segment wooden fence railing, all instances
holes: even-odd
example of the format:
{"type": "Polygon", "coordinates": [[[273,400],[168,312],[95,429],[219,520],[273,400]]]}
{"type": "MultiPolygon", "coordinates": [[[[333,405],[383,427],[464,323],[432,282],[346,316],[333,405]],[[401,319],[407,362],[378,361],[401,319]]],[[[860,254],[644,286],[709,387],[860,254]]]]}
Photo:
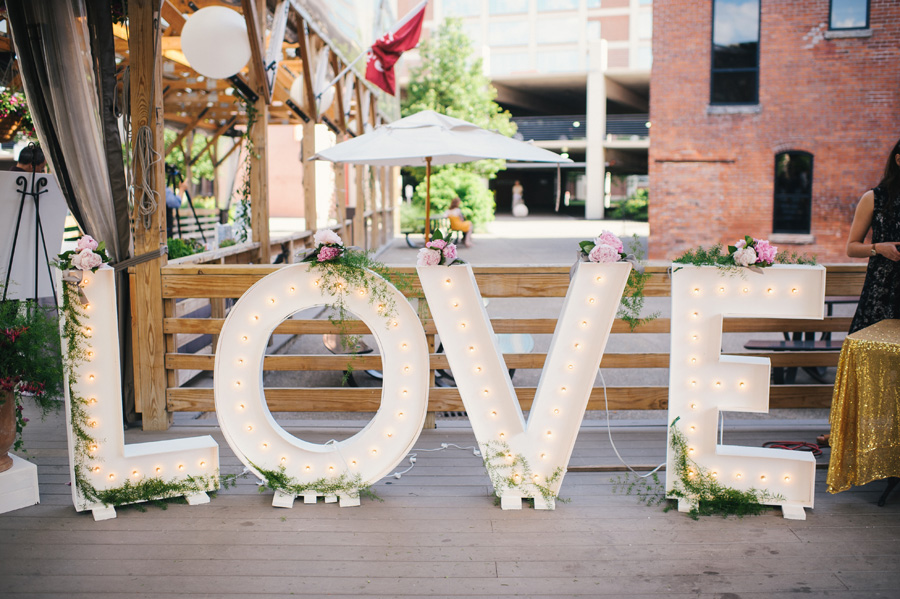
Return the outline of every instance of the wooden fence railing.
{"type": "MultiPolygon", "coordinates": [[[[279,266],[206,264],[168,266],[161,271],[166,316],[163,323],[167,349],[165,362],[169,381],[165,402],[169,411],[214,411],[213,389],[181,387],[178,371],[213,371],[215,355],[178,352],[177,335],[216,335],[224,324],[224,308],[208,318],[180,317],[175,302],[184,298],[205,298],[216,302],[239,297],[246,289],[279,266]]],[[[487,267],[473,267],[482,295],[486,298],[563,298],[569,285],[569,266],[487,267]]],[[[297,388],[266,388],[266,400],[271,411],[373,412],[379,408],[381,388],[297,388]]],[[[847,332],[851,321],[849,317],[827,317],[823,320],[726,318],[723,325],[725,333],[794,332],[847,332]]],[[[828,408],[832,395],[832,384],[783,384],[771,386],[770,403],[771,408],[828,408]]],[[[666,409],[668,392],[666,385],[646,386],[614,386],[606,388],[610,409],[666,409]]],[[[266,356],[263,368],[268,371],[343,371],[347,364],[347,356],[308,354],[266,356]]],[[[826,279],[826,296],[858,296],[864,279],[865,265],[828,265],[826,279]]],[[[825,352],[736,353],[770,358],[774,367],[836,367],[839,355],[837,350],[825,352]]],[[[434,386],[434,369],[449,369],[446,355],[432,352],[430,360],[432,386],[429,395],[429,411],[460,411],[465,409],[457,389],[434,386]]],[[[602,368],[669,368],[669,353],[615,353],[611,343],[601,363],[602,368]]],[[[553,334],[557,318],[491,318],[495,333],[553,334]]],[[[291,319],[276,327],[275,334],[320,334],[337,332],[329,320],[291,319]]],[[[670,279],[666,265],[647,267],[651,276],[645,287],[646,297],[669,297],[670,279]]],[[[412,276],[413,288],[409,295],[417,298],[430,348],[434,346],[435,326],[429,315],[412,267],[396,269],[412,276]]],[[[639,335],[669,333],[670,319],[659,318],[631,332],[625,322],[617,319],[611,332],[639,335]]],[[[542,369],[546,353],[505,354],[508,368],[542,369]]],[[[381,368],[380,355],[358,356],[353,363],[354,370],[381,368]]],[[[516,386],[516,391],[523,409],[530,407],[536,387],[516,386]]],[[[603,388],[595,387],[587,409],[601,409],[605,406],[603,388]]],[[[349,332],[363,334],[369,331],[360,321],[351,322],[349,332]]]]}

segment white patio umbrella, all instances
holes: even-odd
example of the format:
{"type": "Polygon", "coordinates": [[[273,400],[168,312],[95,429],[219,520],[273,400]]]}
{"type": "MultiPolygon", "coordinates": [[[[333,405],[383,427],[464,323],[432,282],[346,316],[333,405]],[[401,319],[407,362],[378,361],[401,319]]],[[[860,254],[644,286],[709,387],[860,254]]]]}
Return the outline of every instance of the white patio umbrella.
{"type": "Polygon", "coordinates": [[[426,207],[425,240],[429,241],[430,207],[430,184],[431,166],[469,162],[485,159],[500,159],[525,162],[563,163],[571,160],[549,151],[477,126],[469,122],[427,110],[379,127],[372,131],[336,145],[313,156],[311,160],[317,159],[350,164],[380,166],[426,166],[426,207]]]}

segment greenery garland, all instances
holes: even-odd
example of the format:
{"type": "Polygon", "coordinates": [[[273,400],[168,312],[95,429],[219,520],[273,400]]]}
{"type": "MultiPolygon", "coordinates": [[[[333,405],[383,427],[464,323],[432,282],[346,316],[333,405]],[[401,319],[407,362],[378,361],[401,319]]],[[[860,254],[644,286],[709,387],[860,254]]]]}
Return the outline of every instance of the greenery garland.
{"type": "Polygon", "coordinates": [[[74,440],[73,470],[77,492],[88,502],[114,507],[122,505],[212,491],[219,485],[224,489],[236,484],[237,475],[219,476],[218,471],[214,474],[167,480],[160,477],[143,478],[138,481],[127,480],[118,487],[103,489],[94,487],[88,476],[96,461],[91,455],[91,449],[98,442],[91,433],[87,411],[88,400],[76,392],[75,385],[77,381],[75,374],[78,368],[87,358],[87,338],[82,321],[85,316],[77,283],[63,282],[63,336],[66,342],[66,347],[63,353],[63,363],[68,376],[68,388],[70,400],[70,424],[74,440]]]}
{"type": "MultiPolygon", "coordinates": [[[[632,333],[638,327],[654,320],[660,316],[660,311],[644,316],[641,315],[644,307],[644,287],[651,277],[650,273],[640,271],[636,268],[632,268],[627,279],[625,290],[620,301],[620,307],[617,313],[617,317],[627,323],[632,333]]],[[[631,253],[639,264],[645,257],[637,234],[633,234],[631,253]]]]}
{"type": "Polygon", "coordinates": [[[241,185],[237,192],[240,199],[235,215],[235,224],[239,225],[235,233],[240,242],[248,241],[247,230],[253,226],[251,215],[251,180],[253,159],[258,159],[259,155],[255,148],[251,132],[258,118],[258,111],[254,103],[244,98],[243,104],[247,119],[246,129],[240,143],[246,143],[246,154],[243,166],[243,176],[241,185]]]}
{"type": "MultiPolygon", "coordinates": [[[[726,248],[722,244],[718,243],[707,249],[702,246],[688,250],[673,260],[674,263],[697,266],[714,266],[721,269],[723,274],[742,275],[746,272],[745,268],[757,268],[737,266],[734,262],[733,253],[726,248]]],[[[775,264],[813,265],[817,264],[816,256],[810,256],[784,250],[778,253],[775,258],[775,264]]]]}
{"type": "MultiPolygon", "coordinates": [[[[655,472],[649,481],[630,472],[613,480],[615,493],[624,488],[625,494],[636,494],[641,502],[650,505],[660,505],[668,498],[686,501],[692,505],[688,515],[696,521],[702,515],[741,516],[762,514],[771,507],[764,504],[784,501],[784,496],[753,488],[741,491],[723,484],[710,472],[689,457],[687,440],[677,426],[678,416],[669,427],[670,436],[669,442],[673,451],[674,475],[673,489],[667,493],[655,472]]],[[[668,511],[675,506],[668,504],[663,511],[668,511]]]]}
{"type": "Polygon", "coordinates": [[[361,475],[357,474],[352,477],[346,472],[337,477],[327,478],[323,477],[308,483],[302,483],[287,474],[285,466],[281,465],[276,471],[263,468],[251,462],[251,466],[264,478],[259,488],[259,493],[269,489],[289,495],[300,496],[314,491],[317,495],[334,496],[365,497],[379,501],[384,501],[368,485],[364,485],[361,475]]]}
{"type": "Polygon", "coordinates": [[[483,462],[494,488],[495,495],[499,500],[504,490],[516,490],[525,498],[534,497],[538,494],[547,502],[555,500],[565,503],[569,500],[560,499],[555,488],[566,470],[562,467],[558,467],[546,480],[543,484],[535,481],[533,472],[527,460],[522,455],[512,452],[507,442],[489,441],[482,446],[483,462]]]}

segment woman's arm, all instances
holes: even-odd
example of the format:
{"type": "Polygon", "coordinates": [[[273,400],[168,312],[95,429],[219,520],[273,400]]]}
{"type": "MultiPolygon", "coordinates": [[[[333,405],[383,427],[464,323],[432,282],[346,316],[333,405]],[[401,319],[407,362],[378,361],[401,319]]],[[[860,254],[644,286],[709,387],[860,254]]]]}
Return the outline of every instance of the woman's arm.
{"type": "Polygon", "coordinates": [[[849,234],[846,252],[849,257],[864,258],[872,256],[873,247],[876,253],[894,261],[900,261],[900,252],[897,247],[898,242],[883,242],[875,244],[867,244],[863,242],[871,226],[874,210],[874,192],[870,190],[863,195],[858,203],[849,234]]]}

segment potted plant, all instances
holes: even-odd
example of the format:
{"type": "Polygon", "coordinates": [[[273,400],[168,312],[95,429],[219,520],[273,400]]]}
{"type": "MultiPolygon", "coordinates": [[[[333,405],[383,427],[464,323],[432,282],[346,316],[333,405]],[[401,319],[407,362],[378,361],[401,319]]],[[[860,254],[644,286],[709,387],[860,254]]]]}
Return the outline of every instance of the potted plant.
{"type": "Polygon", "coordinates": [[[63,381],[58,318],[54,308],[43,307],[32,301],[9,300],[0,302],[0,473],[12,467],[12,458],[7,454],[10,448],[21,449],[23,445],[21,433],[28,420],[23,414],[23,402],[27,398],[40,408],[44,415],[51,409],[59,407],[63,381]]]}

